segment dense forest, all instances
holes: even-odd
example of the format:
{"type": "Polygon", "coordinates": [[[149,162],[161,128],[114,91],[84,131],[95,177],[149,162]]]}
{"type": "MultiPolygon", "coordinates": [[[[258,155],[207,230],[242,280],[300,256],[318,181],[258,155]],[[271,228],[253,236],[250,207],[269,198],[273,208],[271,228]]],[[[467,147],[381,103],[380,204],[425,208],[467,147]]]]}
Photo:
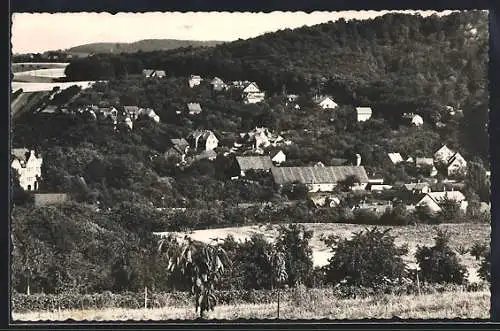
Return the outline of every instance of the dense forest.
{"type": "MultiPolygon", "coordinates": [[[[488,56],[487,15],[480,12],[462,12],[443,17],[431,16],[426,18],[400,14],[392,14],[366,21],[342,21],[267,34],[253,39],[236,41],[209,48],[184,48],[166,51],[95,55],[71,61],[66,71],[69,80],[108,80],[87,90],[60,94],[47,103],[76,109],[91,104],[152,107],[161,119],[160,123],[138,119],[131,131],[74,114],[27,114],[13,124],[13,147],[36,148],[43,156],[41,192],[69,193],[73,201],[65,207],[33,207],[29,195],[21,193],[14,177],[13,235],[16,241],[14,271],[17,290],[24,291],[29,278],[34,289],[59,292],[80,283],[93,284],[81,291],[136,290],[152,280],[142,278],[157,275],[164,262],[155,260],[151,232],[258,223],[277,223],[288,220],[307,222],[372,222],[364,215],[352,215],[348,207],[352,200],[336,209],[315,209],[306,204],[303,196],[280,194],[268,176],[253,180],[231,180],[231,159],[222,156],[239,135],[258,126],[265,126],[294,143],[283,147],[289,165],[332,164],[335,158],[350,158],[358,152],[370,176],[382,176],[389,185],[417,180],[423,176],[409,166],[395,167],[387,162],[387,152],[398,152],[415,157],[432,155],[444,143],[464,155],[471,166],[464,191],[470,202],[489,201],[489,185],[483,175],[489,167],[487,122],[488,118],[487,63],[488,56]],[[186,168],[177,167],[163,156],[172,138],[185,137],[195,129],[211,129],[220,140],[217,159],[196,161],[186,168]],[[187,86],[188,74],[199,74],[208,78],[217,76],[225,80],[254,80],[269,96],[264,103],[244,105],[234,89],[215,94],[207,81],[192,89],[187,86]],[[310,99],[316,93],[331,95],[340,106],[334,112],[320,110],[310,99]],[[374,113],[372,120],[362,123],[351,120],[354,106],[372,106],[374,113]],[[401,119],[401,114],[411,112],[421,114],[425,121],[422,127],[411,127],[401,119]],[[145,68],[167,70],[167,79],[145,79],[137,76],[145,68]],[[300,110],[292,109],[283,103],[282,92],[299,94],[300,110]],[[238,209],[237,203],[258,203],[271,200],[281,207],[238,209]],[[197,117],[185,113],[186,102],[199,102],[204,110],[197,117]],[[463,110],[459,115],[450,116],[445,106],[463,110]],[[170,207],[187,207],[186,213],[168,212],[170,207]],[[285,200],[300,200],[295,207],[284,207],[285,200]],[[68,272],[68,263],[73,263],[75,272],[68,272]]],[[[438,223],[459,217],[427,220],[402,213],[375,220],[390,225],[404,225],[421,221],[438,223]]],[[[398,192],[389,192],[386,199],[391,201],[398,192]]],[[[462,219],[478,219],[473,215],[463,215],[462,219]]]]}

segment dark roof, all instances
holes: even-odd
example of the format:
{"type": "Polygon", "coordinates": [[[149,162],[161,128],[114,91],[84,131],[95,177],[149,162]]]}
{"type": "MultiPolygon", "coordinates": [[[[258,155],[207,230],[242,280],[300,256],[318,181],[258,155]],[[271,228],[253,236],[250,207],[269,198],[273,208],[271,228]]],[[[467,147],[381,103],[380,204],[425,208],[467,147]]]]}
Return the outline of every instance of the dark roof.
{"type": "Polygon", "coordinates": [[[304,184],[321,183],[337,183],[345,179],[349,176],[353,175],[357,177],[361,183],[368,183],[368,178],[364,166],[329,166],[327,167],[280,167],[272,168],[272,172],[274,179],[277,184],[283,184],[297,181],[304,184]]]}
{"type": "Polygon", "coordinates": [[[12,148],[11,151],[12,156],[21,161],[25,161],[27,160],[27,156],[29,152],[30,151],[26,148],[12,148]]]}
{"type": "Polygon", "coordinates": [[[273,164],[270,157],[268,156],[238,156],[237,155],[236,160],[241,170],[243,171],[251,169],[256,170],[267,170],[273,168],[273,164]]]}

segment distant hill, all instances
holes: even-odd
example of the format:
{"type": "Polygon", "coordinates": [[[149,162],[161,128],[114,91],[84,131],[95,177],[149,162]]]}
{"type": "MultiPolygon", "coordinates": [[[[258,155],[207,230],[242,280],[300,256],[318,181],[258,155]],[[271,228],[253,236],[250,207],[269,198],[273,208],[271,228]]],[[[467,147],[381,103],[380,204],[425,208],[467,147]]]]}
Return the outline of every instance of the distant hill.
{"type": "Polygon", "coordinates": [[[164,39],[148,39],[130,43],[93,43],[76,46],[65,50],[70,53],[75,53],[79,54],[84,53],[134,53],[139,51],[146,52],[166,50],[192,46],[193,47],[211,47],[225,42],[222,41],[202,41],[186,40],[164,39]]]}

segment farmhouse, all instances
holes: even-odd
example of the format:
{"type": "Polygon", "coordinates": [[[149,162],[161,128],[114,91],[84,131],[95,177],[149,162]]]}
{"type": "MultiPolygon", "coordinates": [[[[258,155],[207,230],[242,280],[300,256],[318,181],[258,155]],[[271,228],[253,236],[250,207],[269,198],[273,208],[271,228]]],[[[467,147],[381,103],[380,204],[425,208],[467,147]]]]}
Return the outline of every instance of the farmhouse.
{"type": "Polygon", "coordinates": [[[240,176],[244,177],[248,170],[261,171],[268,171],[273,168],[273,164],[269,156],[236,156],[236,160],[240,175],[240,176]]]}
{"type": "Polygon", "coordinates": [[[213,150],[218,147],[219,140],[212,131],[208,130],[197,130],[189,134],[188,141],[195,151],[208,151],[213,150]]]}
{"type": "Polygon", "coordinates": [[[324,167],[274,167],[271,169],[275,183],[280,186],[286,183],[290,183],[299,182],[306,185],[310,192],[330,192],[341,182],[352,176],[357,180],[351,188],[351,189],[356,190],[365,189],[368,183],[368,177],[364,167],[360,166],[326,166],[324,167]]]}
{"type": "Polygon", "coordinates": [[[198,75],[191,75],[188,81],[189,87],[192,88],[201,84],[201,82],[203,79],[198,75]]]}
{"type": "Polygon", "coordinates": [[[11,150],[12,158],[11,166],[13,170],[17,171],[19,178],[19,184],[24,190],[29,191],[38,190],[39,186],[39,180],[41,177],[41,168],[43,160],[41,156],[37,156],[34,150],[29,150],[25,148],[17,148],[11,150]]]}
{"type": "Polygon", "coordinates": [[[188,114],[191,115],[197,115],[201,113],[202,111],[201,105],[198,103],[189,103],[187,104],[188,114]]]}
{"type": "Polygon", "coordinates": [[[356,119],[358,122],[362,122],[366,121],[370,119],[372,115],[372,109],[369,107],[357,107],[356,110],[356,119]]]}
{"type": "Polygon", "coordinates": [[[459,191],[438,191],[434,192],[430,192],[425,195],[415,206],[427,206],[431,212],[437,212],[441,211],[441,204],[447,199],[459,203],[462,210],[466,210],[467,206],[467,201],[465,201],[465,196],[459,191]]]}
{"type": "Polygon", "coordinates": [[[256,82],[250,82],[244,87],[242,92],[246,94],[262,93],[256,82]]]}
{"type": "Polygon", "coordinates": [[[265,93],[261,91],[257,84],[254,82],[249,82],[243,89],[243,97],[244,103],[256,103],[261,102],[263,101],[265,97],[265,93]]]}
{"type": "Polygon", "coordinates": [[[338,107],[338,104],[333,101],[330,97],[326,96],[322,97],[319,97],[314,99],[314,102],[318,105],[323,109],[334,109],[338,107]]]}

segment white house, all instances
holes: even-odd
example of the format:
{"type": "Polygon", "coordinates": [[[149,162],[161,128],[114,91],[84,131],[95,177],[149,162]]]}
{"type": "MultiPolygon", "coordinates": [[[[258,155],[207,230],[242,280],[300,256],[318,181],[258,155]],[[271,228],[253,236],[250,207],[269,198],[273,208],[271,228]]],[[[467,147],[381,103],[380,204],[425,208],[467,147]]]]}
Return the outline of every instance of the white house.
{"type": "Polygon", "coordinates": [[[439,150],[435,152],[434,157],[435,162],[437,163],[444,164],[448,164],[448,163],[451,158],[455,153],[455,152],[450,149],[445,145],[443,145],[439,150]]]}
{"type": "Polygon", "coordinates": [[[338,104],[333,101],[330,97],[320,97],[322,98],[317,98],[314,100],[317,105],[318,105],[323,109],[334,109],[338,107],[338,104]]]}
{"type": "Polygon", "coordinates": [[[213,90],[217,91],[221,91],[227,89],[227,85],[225,84],[223,80],[217,77],[214,77],[210,83],[212,86],[213,90]]]}
{"type": "Polygon", "coordinates": [[[191,75],[188,81],[189,87],[192,88],[201,84],[201,82],[203,79],[198,75],[191,75]]]}
{"type": "Polygon", "coordinates": [[[246,85],[247,86],[243,89],[243,93],[249,94],[256,93],[261,93],[261,91],[256,82],[251,82],[250,83],[246,85]]]}
{"type": "Polygon", "coordinates": [[[43,160],[41,156],[37,156],[34,150],[29,150],[25,148],[11,149],[13,159],[11,165],[12,169],[16,170],[19,175],[19,181],[20,185],[24,190],[29,191],[33,191],[39,189],[39,178],[41,178],[41,168],[43,160]]]}
{"type": "Polygon", "coordinates": [[[467,170],[467,163],[466,161],[461,154],[457,152],[449,159],[447,167],[447,172],[448,176],[459,175],[464,175],[467,170]]]}
{"type": "Polygon", "coordinates": [[[372,115],[372,109],[369,107],[357,107],[356,110],[356,119],[358,122],[362,122],[366,121],[370,119],[372,115]]]}
{"type": "Polygon", "coordinates": [[[189,103],[187,104],[188,114],[191,115],[197,115],[201,113],[202,111],[201,105],[198,103],[189,103]]]}
{"type": "Polygon", "coordinates": [[[258,103],[264,101],[265,97],[265,93],[264,92],[261,92],[257,93],[250,93],[244,96],[244,103],[249,104],[253,104],[258,103]]]}
{"type": "Polygon", "coordinates": [[[422,117],[419,115],[416,114],[412,116],[411,120],[411,124],[417,127],[418,127],[422,126],[424,122],[422,117]]]}
{"type": "Polygon", "coordinates": [[[281,164],[286,161],[286,155],[282,150],[278,150],[276,151],[271,153],[271,159],[273,163],[278,165],[281,164]]]}
{"type": "Polygon", "coordinates": [[[438,191],[434,192],[428,192],[415,206],[422,206],[426,205],[432,212],[437,212],[441,211],[441,205],[444,200],[447,199],[454,201],[460,204],[460,209],[465,211],[468,205],[464,195],[459,191],[438,191]]]}

